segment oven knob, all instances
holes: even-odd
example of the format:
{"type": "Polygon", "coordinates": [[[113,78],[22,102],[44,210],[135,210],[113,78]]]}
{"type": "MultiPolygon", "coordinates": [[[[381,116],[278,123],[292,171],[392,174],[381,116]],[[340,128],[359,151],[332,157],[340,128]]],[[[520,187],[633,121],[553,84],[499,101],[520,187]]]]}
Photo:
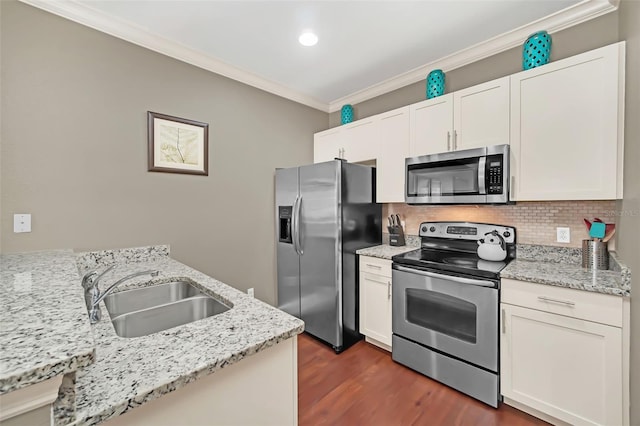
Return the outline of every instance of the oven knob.
{"type": "Polygon", "coordinates": [[[427,231],[427,227],[425,226],[424,225],[421,229],[421,231],[426,233],[427,231]]]}
{"type": "Polygon", "coordinates": [[[431,228],[430,226],[430,231],[433,232],[437,231],[436,230],[436,229],[433,225],[431,228]]]}
{"type": "Polygon", "coordinates": [[[511,235],[512,234],[508,231],[505,231],[504,230],[503,235],[505,238],[509,238],[511,235]]]}

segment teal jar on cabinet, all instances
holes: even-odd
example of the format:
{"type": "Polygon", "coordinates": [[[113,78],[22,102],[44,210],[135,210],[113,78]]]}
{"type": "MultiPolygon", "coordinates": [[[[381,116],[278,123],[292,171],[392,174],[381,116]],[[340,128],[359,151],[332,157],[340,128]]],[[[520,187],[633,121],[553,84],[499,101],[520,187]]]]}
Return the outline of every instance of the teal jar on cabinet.
{"type": "Polygon", "coordinates": [[[545,31],[539,31],[528,37],[523,46],[522,59],[523,57],[523,70],[527,70],[539,66],[547,64],[550,60],[552,40],[550,35],[545,31]]]}
{"type": "Polygon", "coordinates": [[[426,95],[427,99],[429,99],[443,95],[445,90],[445,74],[441,69],[437,69],[430,72],[427,77],[426,82],[426,95]]]}
{"type": "Polygon", "coordinates": [[[341,111],[341,124],[347,124],[352,122],[354,118],[354,113],[352,105],[348,104],[342,106],[341,111]]]}

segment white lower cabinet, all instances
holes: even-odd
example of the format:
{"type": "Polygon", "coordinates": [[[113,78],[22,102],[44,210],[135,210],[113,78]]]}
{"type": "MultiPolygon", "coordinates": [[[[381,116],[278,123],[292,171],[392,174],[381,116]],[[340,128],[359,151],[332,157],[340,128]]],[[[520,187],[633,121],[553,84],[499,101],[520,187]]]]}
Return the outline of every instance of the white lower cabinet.
{"type": "Polygon", "coordinates": [[[367,337],[367,341],[388,350],[391,350],[392,320],[391,260],[360,256],[359,304],[360,308],[360,321],[359,332],[367,337]]]}
{"type": "MultiPolygon", "coordinates": [[[[551,417],[544,419],[558,424],[564,422],[576,425],[625,425],[623,395],[623,335],[621,327],[588,320],[588,310],[593,309],[595,319],[598,315],[597,299],[602,298],[604,306],[615,304],[616,297],[568,289],[551,287],[511,280],[503,280],[501,311],[501,391],[506,403],[522,409],[533,409],[533,415],[540,413],[551,417]],[[518,306],[504,301],[525,305],[518,306]],[[564,314],[554,313],[561,310],[564,314]]],[[[616,324],[622,316],[622,298],[617,298],[620,306],[617,318],[611,317],[616,324]]]]}

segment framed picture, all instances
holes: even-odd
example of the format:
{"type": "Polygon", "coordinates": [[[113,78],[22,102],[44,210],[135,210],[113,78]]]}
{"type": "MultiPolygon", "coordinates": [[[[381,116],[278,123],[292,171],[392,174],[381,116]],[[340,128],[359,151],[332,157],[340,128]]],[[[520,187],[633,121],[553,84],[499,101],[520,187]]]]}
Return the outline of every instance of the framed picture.
{"type": "Polygon", "coordinates": [[[148,171],[204,175],[208,177],[208,124],[191,120],[148,111],[147,115],[148,121],[148,171]]]}

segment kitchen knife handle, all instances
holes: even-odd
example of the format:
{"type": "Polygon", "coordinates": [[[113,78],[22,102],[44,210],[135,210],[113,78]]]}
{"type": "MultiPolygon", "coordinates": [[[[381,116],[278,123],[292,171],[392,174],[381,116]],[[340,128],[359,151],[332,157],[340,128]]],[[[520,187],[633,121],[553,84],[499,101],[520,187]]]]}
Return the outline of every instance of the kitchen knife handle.
{"type": "Polygon", "coordinates": [[[447,131],[447,151],[451,151],[451,136],[450,131],[447,131]]]}

